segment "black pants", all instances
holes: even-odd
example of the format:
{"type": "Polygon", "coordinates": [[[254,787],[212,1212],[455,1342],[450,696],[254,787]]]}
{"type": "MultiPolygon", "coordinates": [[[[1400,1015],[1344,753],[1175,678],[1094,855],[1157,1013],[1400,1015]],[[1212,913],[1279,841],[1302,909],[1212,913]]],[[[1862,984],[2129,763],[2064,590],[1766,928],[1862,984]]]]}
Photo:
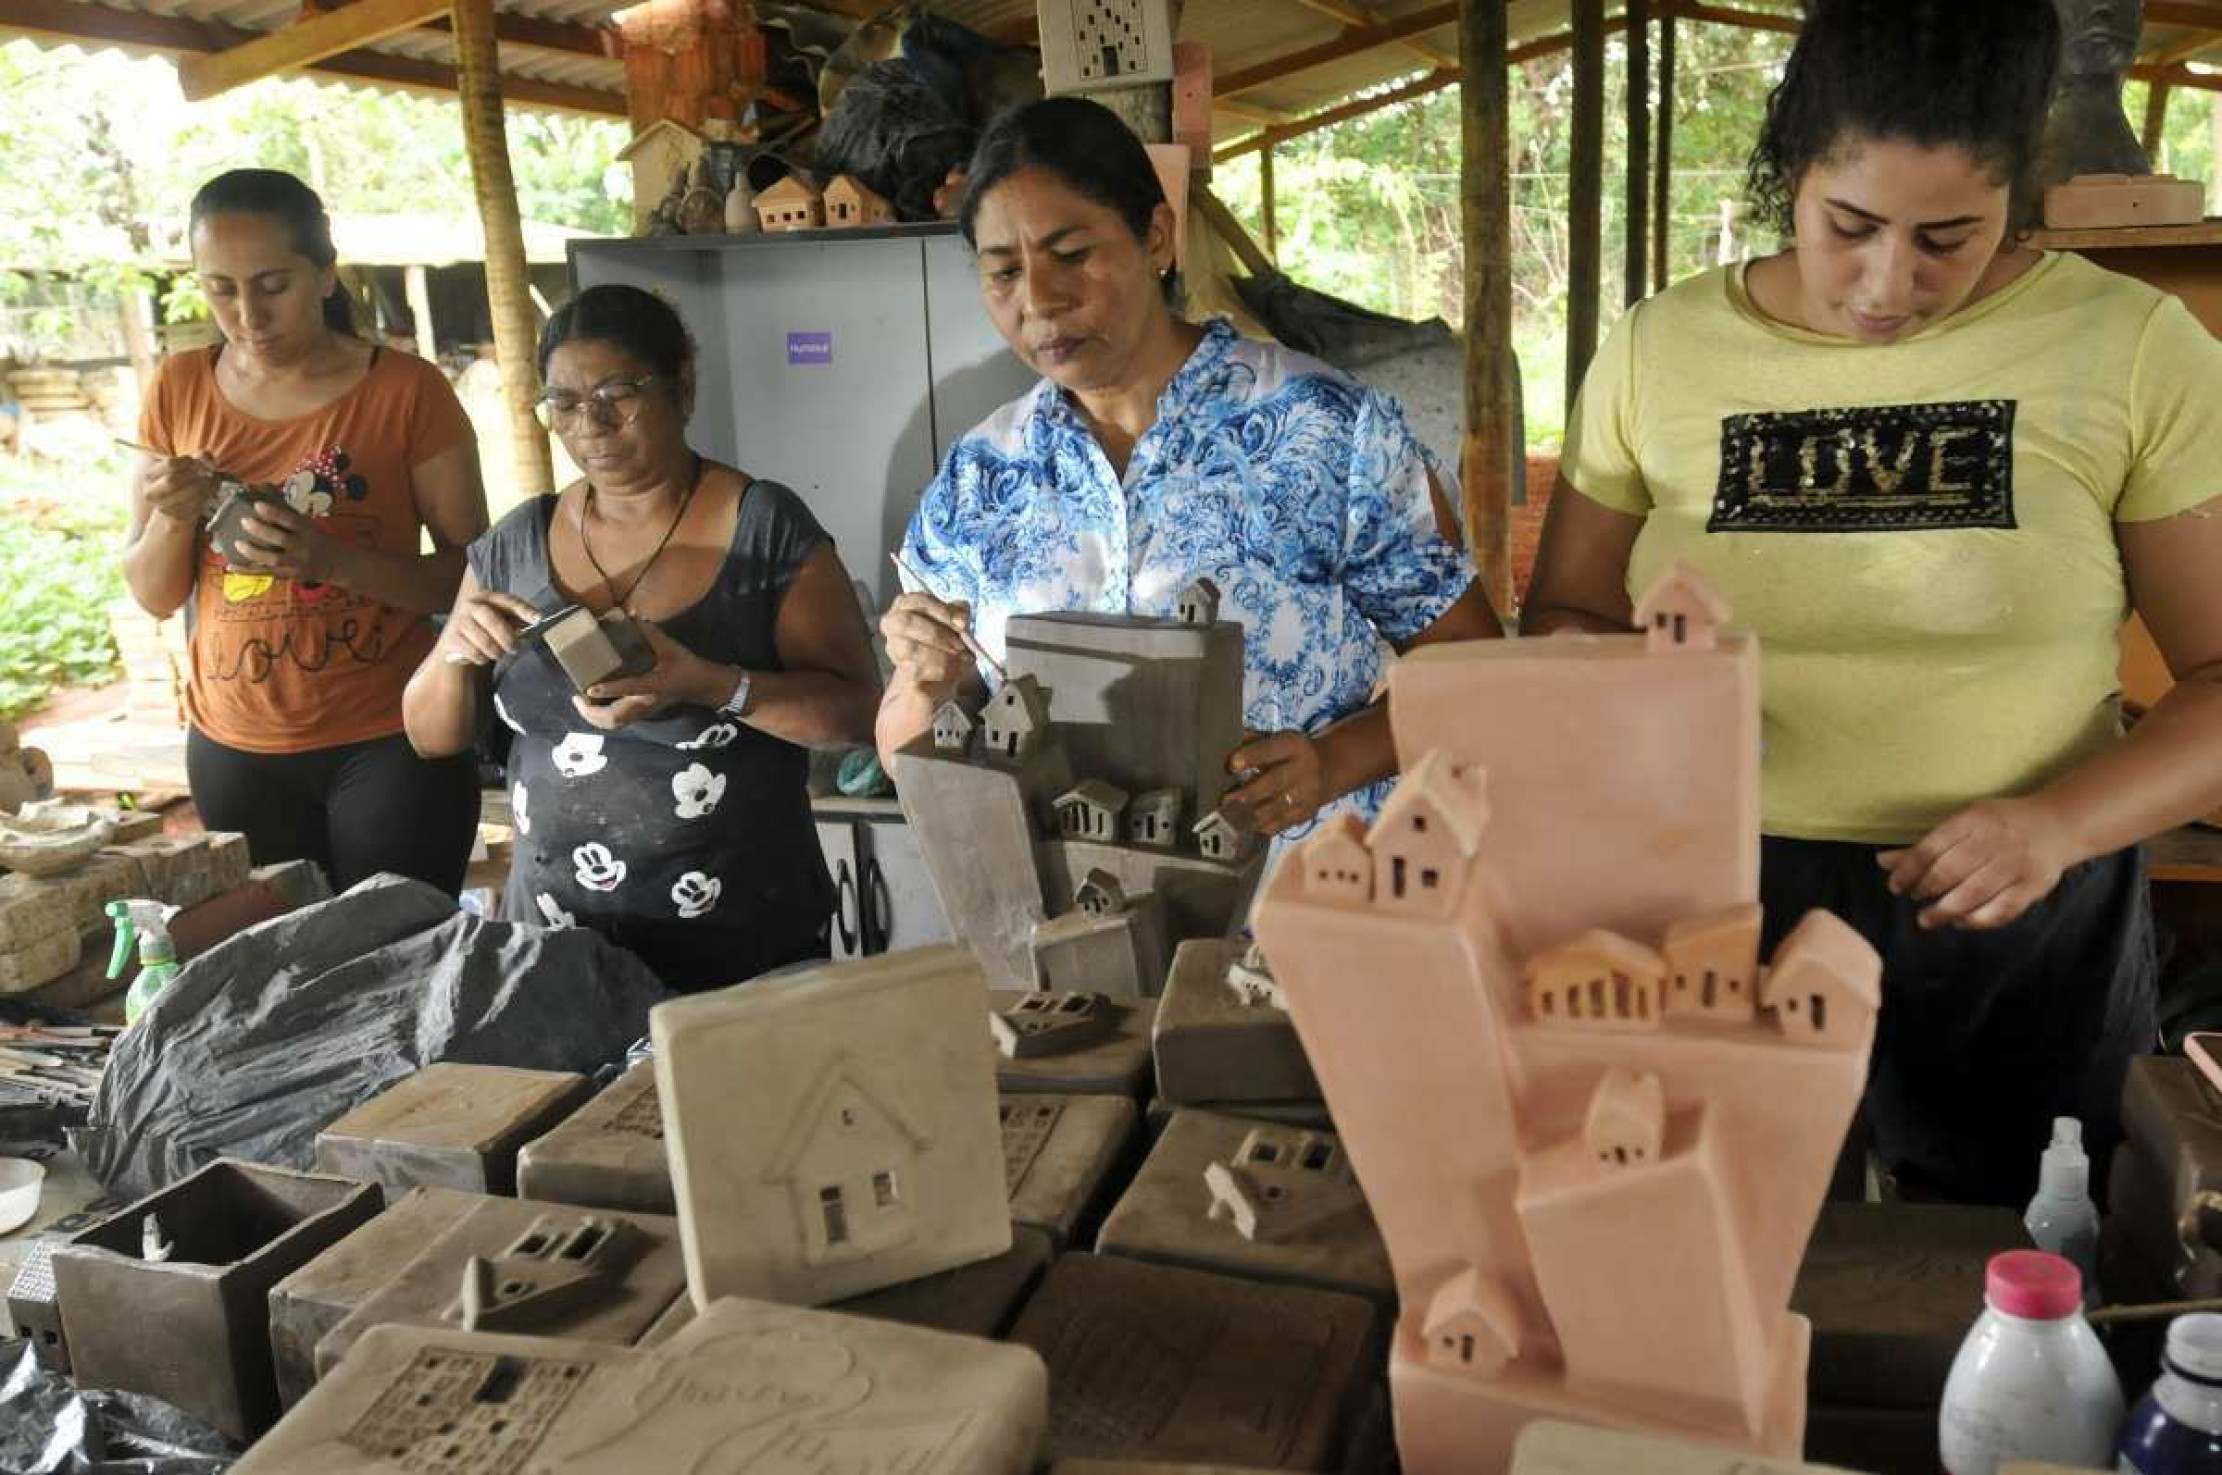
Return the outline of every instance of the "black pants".
{"type": "Polygon", "coordinates": [[[292,754],[255,754],[227,747],[194,728],[187,738],[187,768],[192,797],[207,828],[244,832],[256,865],[303,858],[318,862],[337,891],[382,871],[413,877],[452,895],[461,890],[480,809],[475,764],[469,753],[436,761],[419,758],[402,735],[292,754]]]}
{"type": "Polygon", "coordinates": [[[2150,904],[2141,852],[2126,850],[2073,867],[2055,890],[2007,928],[1991,932],[1918,929],[1918,902],[1889,894],[1874,846],[1765,837],[1761,856],[1767,951],[1812,907],[1828,908],[1859,931],[1883,955],[1883,1000],[1863,1108],[1877,1156],[1908,1191],[1930,1197],[2020,1207],[2034,1191],[2040,1158],[2056,1115],[2080,1117],[2097,1185],[2121,1136],[2120,1099],[2129,1058],[2154,1049],[2156,964],[2150,904]]]}

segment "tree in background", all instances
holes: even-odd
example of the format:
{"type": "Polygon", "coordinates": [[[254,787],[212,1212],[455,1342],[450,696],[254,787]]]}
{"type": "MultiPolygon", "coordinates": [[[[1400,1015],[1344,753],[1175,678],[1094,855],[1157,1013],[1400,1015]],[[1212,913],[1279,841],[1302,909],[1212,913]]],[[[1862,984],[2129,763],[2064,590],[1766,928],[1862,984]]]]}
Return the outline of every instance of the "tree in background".
{"type": "MultiPolygon", "coordinates": [[[[1454,87],[1291,140],[1275,152],[1279,263],[1303,284],[1397,316],[1459,322],[1463,307],[1458,158],[1458,90],[1454,87]]],[[[1777,248],[1771,229],[1748,218],[1743,201],[1745,163],[1792,38],[1776,32],[1683,22],[1678,28],[1670,264],[1672,278],[1777,248]]],[[[1529,444],[1555,447],[1562,435],[1571,75],[1564,53],[1517,67],[1512,89],[1514,341],[1523,371],[1529,444]]],[[[1610,41],[1606,69],[1602,321],[1608,328],[1622,309],[1626,161],[1624,47],[1610,41]]],[[[2210,181],[2210,197],[2222,205],[2215,165],[2222,95],[2178,88],[2170,99],[2160,167],[2210,181]]],[[[1212,188],[1262,240],[1257,155],[1218,166],[1212,188]]],[[[2134,124],[2144,116],[2146,85],[2132,82],[2123,102],[2134,124]]]]}

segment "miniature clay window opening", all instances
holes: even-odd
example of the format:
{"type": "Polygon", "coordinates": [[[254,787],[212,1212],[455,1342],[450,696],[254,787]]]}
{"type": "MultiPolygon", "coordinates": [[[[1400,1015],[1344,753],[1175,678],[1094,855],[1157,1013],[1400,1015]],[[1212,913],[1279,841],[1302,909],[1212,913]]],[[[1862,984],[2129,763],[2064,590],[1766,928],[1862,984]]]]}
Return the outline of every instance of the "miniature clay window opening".
{"type": "Polygon", "coordinates": [[[829,1246],[845,1243],[849,1236],[844,1202],[841,1188],[837,1185],[822,1188],[819,1195],[825,1230],[826,1241],[829,1246]]]}
{"type": "Polygon", "coordinates": [[[1439,874],[1438,869],[1431,867],[1421,869],[1421,883],[1423,888],[1431,890],[1436,888],[1439,884],[1439,874]]]}
{"type": "MultiPolygon", "coordinates": [[[[485,1379],[473,1395],[473,1402],[485,1404],[507,1404],[524,1381],[524,1366],[519,1360],[506,1356],[497,1356],[485,1379]]],[[[420,1403],[430,1401],[430,1395],[420,1395],[420,1403]]]]}
{"type": "Polygon", "coordinates": [[[1458,1338],[1460,1362],[1469,1364],[1472,1362],[1475,1348],[1475,1338],[1470,1334],[1463,1334],[1458,1338]]]}
{"type": "Polygon", "coordinates": [[[1305,1169],[1313,1171],[1323,1171],[1330,1165],[1333,1155],[1333,1148],[1325,1141],[1315,1141],[1308,1145],[1303,1154],[1301,1164],[1305,1169]]]}
{"type": "Polygon", "coordinates": [[[856,1112],[850,1107],[842,1107],[839,1111],[839,1124],[845,1128],[854,1128],[857,1124],[856,1112]]]}
{"type": "Polygon", "coordinates": [[[1820,993],[1810,994],[1810,1017],[1812,1027],[1817,1033],[1825,1029],[1826,1000],[1820,993]]]}
{"type": "Polygon", "coordinates": [[[1708,968],[1704,974],[1701,1001],[1705,1007],[1711,1008],[1716,1003],[1716,971],[1708,968]]]}
{"type": "Polygon", "coordinates": [[[875,1205],[880,1208],[893,1207],[899,1200],[895,1173],[891,1170],[883,1170],[872,1174],[872,1183],[875,1205]]]}
{"type": "Polygon", "coordinates": [[[1422,814],[1413,814],[1412,819],[1412,828],[1417,833],[1425,833],[1428,829],[1426,816],[1422,814]]]}
{"type": "Polygon", "coordinates": [[[1084,1014],[1088,1011],[1093,1001],[1090,997],[1084,994],[1075,993],[1067,996],[1059,1001],[1055,1006],[1058,1012],[1069,1014],[1084,1014]]]}
{"type": "Polygon", "coordinates": [[[1261,1141],[1254,1146],[1251,1156],[1252,1161],[1267,1164],[1272,1164],[1278,1161],[1279,1155],[1278,1149],[1274,1144],[1261,1141]]]}
{"type": "Polygon", "coordinates": [[[606,1237],[606,1230],[599,1224],[590,1221],[581,1227],[559,1253],[561,1258],[574,1261],[586,1259],[606,1237]]]}

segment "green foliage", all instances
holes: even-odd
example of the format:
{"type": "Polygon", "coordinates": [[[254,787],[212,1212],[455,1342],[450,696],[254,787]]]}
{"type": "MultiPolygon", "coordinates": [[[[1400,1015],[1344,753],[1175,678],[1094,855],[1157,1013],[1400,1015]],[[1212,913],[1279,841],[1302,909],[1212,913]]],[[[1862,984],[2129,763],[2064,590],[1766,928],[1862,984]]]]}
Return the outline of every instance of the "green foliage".
{"type": "Polygon", "coordinates": [[[58,688],[107,680],[117,673],[117,655],[108,626],[108,606],[125,592],[117,551],[124,520],[118,501],[104,492],[123,477],[119,464],[105,462],[87,470],[62,473],[11,460],[0,462],[0,652],[0,719],[33,710],[58,688]]]}

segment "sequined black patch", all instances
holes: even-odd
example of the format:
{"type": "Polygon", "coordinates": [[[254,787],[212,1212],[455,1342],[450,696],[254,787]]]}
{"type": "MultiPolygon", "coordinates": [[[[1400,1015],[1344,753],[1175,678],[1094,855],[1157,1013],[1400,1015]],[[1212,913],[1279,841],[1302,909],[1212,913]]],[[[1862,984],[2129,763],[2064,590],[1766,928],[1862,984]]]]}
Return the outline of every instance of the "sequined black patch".
{"type": "Polygon", "coordinates": [[[1715,532],[1804,532],[1921,531],[1973,528],[2014,529],[2012,434],[2017,403],[2006,399],[1734,415],[1723,420],[1720,476],[1708,530],[1715,532]]]}

